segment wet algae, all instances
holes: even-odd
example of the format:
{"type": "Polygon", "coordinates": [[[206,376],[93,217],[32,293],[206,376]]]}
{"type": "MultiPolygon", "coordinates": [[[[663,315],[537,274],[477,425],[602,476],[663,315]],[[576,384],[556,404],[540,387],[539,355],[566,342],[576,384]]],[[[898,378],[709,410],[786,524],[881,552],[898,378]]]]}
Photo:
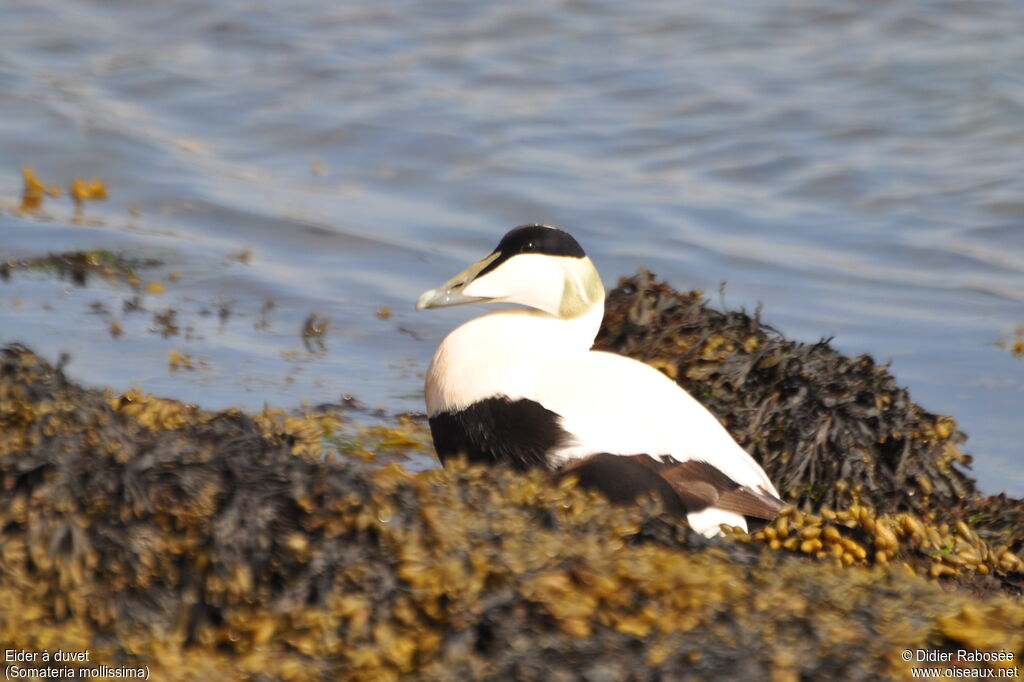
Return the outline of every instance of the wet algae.
{"type": "Polygon", "coordinates": [[[1008,550],[1007,568],[1021,568],[1013,559],[1024,549],[1024,503],[1001,496],[983,497],[964,470],[972,459],[959,449],[966,438],[952,417],[932,414],[912,401],[885,366],[877,364],[870,356],[846,357],[825,341],[806,345],[790,341],[756,317],[739,311],[720,312],[707,307],[700,291],[678,293],[643,270],[634,277],[623,279],[609,295],[605,320],[596,345],[601,348],[640,358],[661,369],[703,402],[765,469],[785,497],[806,513],[852,507],[852,517],[888,513],[895,533],[920,538],[919,520],[944,530],[929,543],[946,556],[957,543],[980,541],[991,543],[1000,556],[1008,550]]]}
{"type": "Polygon", "coordinates": [[[80,387],[23,346],[7,346],[0,354],[0,641],[16,650],[88,649],[93,663],[151,667],[153,679],[442,680],[883,679],[909,676],[903,650],[1012,652],[1011,663],[956,663],[955,667],[1017,665],[1024,643],[1021,548],[1024,507],[1019,499],[981,497],[960,467],[962,438],[951,419],[930,414],[911,402],[885,369],[865,358],[845,358],[825,344],[794,345],[749,315],[711,311],[697,294],[678,294],[643,272],[612,291],[601,344],[649,360],[699,396],[760,459],[792,502],[782,517],[760,529],[708,542],[651,503],[617,509],[565,482],[555,488],[542,475],[461,466],[415,474],[331,447],[329,415],[213,413],[134,391],[119,396],[80,387]]]}
{"type": "Polygon", "coordinates": [[[92,250],[52,254],[48,256],[0,262],[0,280],[9,281],[14,271],[38,271],[52,273],[79,286],[85,286],[93,275],[115,283],[124,282],[136,287],[140,284],[138,270],[155,267],[161,264],[157,259],[131,259],[107,250],[92,250]]]}
{"type": "Polygon", "coordinates": [[[646,271],[623,281],[610,295],[599,347],[640,358],[664,370],[726,422],[727,428],[763,465],[784,496],[811,505],[841,505],[867,499],[875,509],[924,509],[956,503],[975,491],[971,481],[956,465],[971,462],[958,448],[964,439],[952,418],[933,415],[914,404],[888,371],[867,355],[851,358],[838,353],[827,341],[804,345],[789,341],[755,317],[737,311],[722,313],[708,309],[699,291],[679,294],[646,271]]]}

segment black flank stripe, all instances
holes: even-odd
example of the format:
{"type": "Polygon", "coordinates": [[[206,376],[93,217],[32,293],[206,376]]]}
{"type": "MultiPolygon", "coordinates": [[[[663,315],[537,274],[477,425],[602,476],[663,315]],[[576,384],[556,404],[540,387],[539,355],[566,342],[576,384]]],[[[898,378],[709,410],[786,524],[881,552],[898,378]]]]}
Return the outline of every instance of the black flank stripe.
{"type": "Polygon", "coordinates": [[[439,413],[428,420],[438,458],[444,463],[447,458],[463,455],[471,462],[489,464],[506,464],[522,470],[533,467],[547,467],[547,452],[567,442],[569,435],[559,424],[559,415],[530,400],[524,399],[514,400],[501,396],[480,401],[460,411],[439,413]]]}

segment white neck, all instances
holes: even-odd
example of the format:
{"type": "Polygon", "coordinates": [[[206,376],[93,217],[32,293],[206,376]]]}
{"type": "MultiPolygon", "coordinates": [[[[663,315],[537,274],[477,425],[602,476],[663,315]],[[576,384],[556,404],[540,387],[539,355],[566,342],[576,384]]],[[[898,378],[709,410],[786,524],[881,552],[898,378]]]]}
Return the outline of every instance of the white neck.
{"type": "Polygon", "coordinates": [[[569,318],[558,317],[542,311],[517,309],[494,312],[469,321],[451,332],[441,343],[428,368],[425,385],[426,406],[429,417],[441,412],[461,410],[480,400],[501,395],[514,400],[522,398],[533,399],[537,377],[547,363],[557,362],[560,356],[585,352],[592,346],[604,315],[604,299],[603,294],[582,314],[569,318]]]}

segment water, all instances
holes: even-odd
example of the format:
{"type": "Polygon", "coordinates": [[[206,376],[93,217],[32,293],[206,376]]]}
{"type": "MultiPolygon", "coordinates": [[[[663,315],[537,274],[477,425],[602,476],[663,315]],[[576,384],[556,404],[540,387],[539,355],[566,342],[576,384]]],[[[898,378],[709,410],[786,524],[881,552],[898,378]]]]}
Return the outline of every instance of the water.
{"type": "Polygon", "coordinates": [[[875,2],[845,0],[701,3],[592,1],[503,3],[441,2],[85,2],[73,0],[6,0],[0,33],[0,259],[82,248],[103,248],[164,262],[141,276],[167,289],[139,294],[146,312],[123,312],[130,287],[95,280],[82,289],[39,273],[21,274],[0,287],[0,341],[22,340],[51,357],[68,350],[71,375],[90,384],[144,389],[210,407],[315,404],[348,394],[389,411],[420,409],[422,372],[442,334],[477,311],[469,309],[414,313],[415,298],[490,250],[507,228],[528,221],[552,222],[572,231],[593,257],[608,284],[644,265],[680,288],[704,287],[715,299],[721,281],[729,307],[764,308],[763,317],[793,339],[832,337],[841,350],[891,360],[894,373],[929,410],[955,415],[967,433],[982,489],[1024,495],[1021,412],[1024,401],[1024,362],[1002,346],[1024,320],[1024,42],[1019,39],[1024,4],[992,0],[875,2]],[[49,183],[67,185],[74,176],[102,178],[111,196],[76,213],[68,197],[46,200],[39,214],[18,212],[23,163],[49,183]],[[322,349],[304,344],[299,330],[311,313],[331,318],[322,349]],[[171,372],[167,354],[173,349],[192,355],[196,370],[171,372]],[[178,334],[164,338],[154,315],[175,308],[178,334]],[[113,320],[124,330],[115,341],[108,331],[113,320]]]}

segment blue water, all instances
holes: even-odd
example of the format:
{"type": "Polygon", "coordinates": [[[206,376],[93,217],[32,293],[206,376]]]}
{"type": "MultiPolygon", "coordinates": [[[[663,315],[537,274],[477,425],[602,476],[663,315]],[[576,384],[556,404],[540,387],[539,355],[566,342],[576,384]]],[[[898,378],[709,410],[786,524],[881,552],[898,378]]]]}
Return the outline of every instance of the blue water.
{"type": "Polygon", "coordinates": [[[928,410],[954,415],[967,432],[982,489],[1024,495],[1024,361],[1006,350],[1024,316],[1024,4],[997,0],[870,2],[847,0],[689,3],[592,1],[499,3],[449,2],[92,2],[72,0],[6,1],[0,34],[0,259],[80,248],[104,248],[164,261],[142,279],[165,284],[165,292],[140,294],[146,313],[123,313],[129,287],[96,281],[82,289],[40,274],[23,274],[0,286],[0,341],[21,340],[54,357],[68,350],[71,375],[90,384],[144,389],[211,407],[316,404],[347,394],[390,411],[420,409],[421,374],[440,337],[475,309],[413,313],[415,297],[489,251],[507,228],[528,221],[554,222],[576,234],[612,286],[617,277],[647,266],[678,288],[703,288],[716,300],[723,280],[727,306],[754,308],[789,337],[809,341],[831,336],[845,353],[870,353],[885,362],[928,410]],[[74,176],[101,178],[111,196],[76,213],[66,194],[31,214],[18,211],[23,163],[49,183],[67,186],[74,176]],[[299,331],[311,312],[331,318],[324,351],[304,346],[299,331]],[[167,307],[178,310],[179,335],[162,338],[152,316],[167,307]],[[199,362],[195,371],[169,371],[169,350],[187,352],[199,362]],[[125,330],[116,341],[107,332],[113,319],[125,330]]]}

